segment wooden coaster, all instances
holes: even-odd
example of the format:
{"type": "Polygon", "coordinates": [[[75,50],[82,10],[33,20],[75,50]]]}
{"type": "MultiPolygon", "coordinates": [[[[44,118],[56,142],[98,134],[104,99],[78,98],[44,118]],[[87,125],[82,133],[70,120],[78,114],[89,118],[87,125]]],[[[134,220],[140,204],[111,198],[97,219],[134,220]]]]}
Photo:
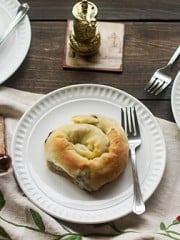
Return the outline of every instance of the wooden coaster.
{"type": "Polygon", "coordinates": [[[118,72],[116,71],[122,72],[123,68],[123,56],[124,34],[125,30],[124,24],[120,23],[106,22],[97,22],[98,27],[101,35],[101,45],[98,52],[94,55],[90,56],[85,56],[87,57],[77,55],[71,48],[69,44],[69,35],[72,28],[73,23],[72,19],[67,21],[67,26],[64,51],[63,66],[64,69],[83,69],[87,70],[108,71],[113,71],[118,72]]]}

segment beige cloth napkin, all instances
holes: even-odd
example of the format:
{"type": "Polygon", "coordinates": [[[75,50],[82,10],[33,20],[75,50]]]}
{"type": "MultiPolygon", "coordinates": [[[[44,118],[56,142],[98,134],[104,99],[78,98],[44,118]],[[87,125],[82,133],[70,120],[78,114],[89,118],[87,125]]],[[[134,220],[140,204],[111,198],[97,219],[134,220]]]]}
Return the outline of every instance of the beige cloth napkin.
{"type": "MultiPolygon", "coordinates": [[[[6,173],[0,175],[0,239],[27,240],[27,239],[50,240],[67,239],[72,240],[87,239],[97,239],[99,235],[117,234],[117,237],[107,236],[102,236],[102,239],[135,240],[151,240],[180,239],[180,163],[180,132],[175,123],[169,122],[158,118],[159,123],[164,135],[167,149],[167,163],[165,172],[161,182],[152,196],[146,203],[146,211],[142,216],[137,216],[132,213],[112,223],[96,225],[87,225],[59,222],[39,209],[31,203],[19,188],[15,180],[12,168],[6,173]],[[96,233],[96,236],[90,237],[84,235],[96,233]],[[62,234],[70,234],[62,238],[62,234]],[[71,233],[75,233],[74,237],[71,233]]],[[[17,90],[0,86],[0,114],[5,115],[7,147],[8,153],[10,153],[10,144],[15,127],[20,117],[41,95],[17,90]]]]}

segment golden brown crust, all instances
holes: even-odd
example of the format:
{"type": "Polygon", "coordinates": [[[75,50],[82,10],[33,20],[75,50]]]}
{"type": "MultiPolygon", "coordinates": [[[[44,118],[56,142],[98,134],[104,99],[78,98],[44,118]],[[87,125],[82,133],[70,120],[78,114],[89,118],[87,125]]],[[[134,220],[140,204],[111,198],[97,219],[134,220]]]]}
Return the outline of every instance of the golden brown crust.
{"type": "Polygon", "coordinates": [[[82,123],[77,123],[76,121],[72,124],[63,126],[51,133],[48,137],[45,142],[46,160],[52,163],[50,169],[51,171],[53,165],[55,169],[61,168],[56,173],[62,174],[62,171],[66,172],[73,180],[76,183],[81,187],[89,191],[95,191],[105,184],[112,181],[120,175],[126,167],[128,159],[128,141],[123,129],[114,125],[111,121],[108,125],[106,120],[104,125],[100,122],[107,118],[96,116],[98,122],[92,124],[82,123]],[[75,137],[71,131],[75,131],[76,128],[77,130],[75,137]],[[94,128],[98,128],[97,132],[94,128]]]}

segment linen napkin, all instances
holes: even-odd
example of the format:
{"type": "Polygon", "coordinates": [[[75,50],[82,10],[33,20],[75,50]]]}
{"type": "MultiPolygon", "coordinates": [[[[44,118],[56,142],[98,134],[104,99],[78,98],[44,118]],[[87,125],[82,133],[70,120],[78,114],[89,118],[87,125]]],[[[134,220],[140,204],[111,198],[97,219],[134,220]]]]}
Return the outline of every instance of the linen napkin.
{"type": "MultiPolygon", "coordinates": [[[[137,216],[132,213],[113,222],[103,224],[93,225],[79,224],[64,222],[49,215],[36,207],[24,194],[19,187],[15,179],[12,167],[8,172],[0,174],[0,239],[25,240],[29,239],[48,240],[69,239],[69,240],[92,239],[139,240],[151,240],[180,239],[180,152],[180,132],[175,123],[157,118],[165,139],[167,151],[167,163],[164,175],[157,189],[151,197],[146,203],[146,211],[142,216],[137,216]]],[[[0,87],[0,113],[5,117],[6,131],[6,141],[8,154],[10,154],[10,146],[15,127],[22,114],[38,99],[43,95],[13,89],[4,87],[0,87]]]]}

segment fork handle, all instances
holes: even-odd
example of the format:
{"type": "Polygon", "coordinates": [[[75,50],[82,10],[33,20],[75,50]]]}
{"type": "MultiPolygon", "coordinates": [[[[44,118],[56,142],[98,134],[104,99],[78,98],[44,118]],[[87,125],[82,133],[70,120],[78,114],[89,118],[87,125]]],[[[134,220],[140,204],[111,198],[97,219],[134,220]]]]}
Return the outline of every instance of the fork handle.
{"type": "Polygon", "coordinates": [[[172,56],[168,63],[168,65],[170,65],[174,64],[174,63],[179,56],[180,54],[180,46],[178,46],[178,47],[172,56]]]}
{"type": "Polygon", "coordinates": [[[133,178],[134,190],[133,208],[133,212],[139,215],[145,212],[145,205],[143,200],[141,191],[138,176],[136,163],[136,159],[135,148],[133,147],[130,148],[130,153],[132,165],[133,178]]]}

